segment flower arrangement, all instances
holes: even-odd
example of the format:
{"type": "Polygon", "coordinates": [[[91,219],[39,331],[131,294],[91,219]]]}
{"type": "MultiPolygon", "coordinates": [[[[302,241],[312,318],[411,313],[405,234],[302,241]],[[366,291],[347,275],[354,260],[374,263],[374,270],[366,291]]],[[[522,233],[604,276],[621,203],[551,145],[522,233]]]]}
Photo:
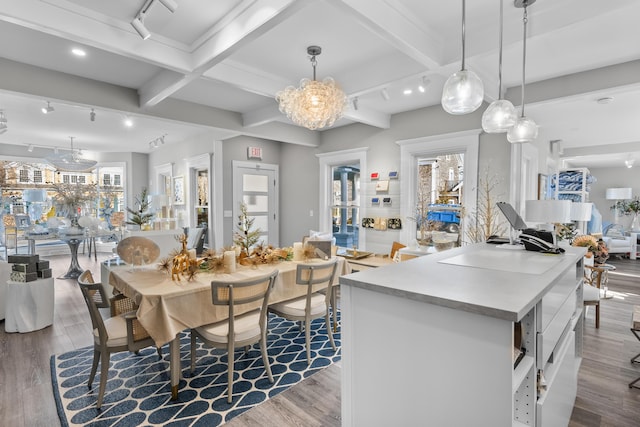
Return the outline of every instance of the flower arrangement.
{"type": "Polygon", "coordinates": [[[65,183],[51,183],[52,188],[56,193],[53,198],[55,203],[59,206],[60,210],[65,211],[68,216],[76,215],[79,207],[86,203],[94,200],[97,193],[95,184],[65,183]]]}
{"type": "Polygon", "coordinates": [[[640,213],[640,199],[637,195],[631,200],[618,200],[615,204],[611,206],[611,210],[617,210],[621,213],[625,215],[632,215],[630,214],[636,215],[640,213]]]}
{"type": "Polygon", "coordinates": [[[586,257],[589,258],[594,257],[594,263],[599,264],[604,264],[609,257],[608,248],[603,240],[597,240],[594,236],[588,235],[581,235],[576,237],[575,237],[572,243],[572,246],[581,247],[586,247],[588,252],[587,251],[586,257]]]}

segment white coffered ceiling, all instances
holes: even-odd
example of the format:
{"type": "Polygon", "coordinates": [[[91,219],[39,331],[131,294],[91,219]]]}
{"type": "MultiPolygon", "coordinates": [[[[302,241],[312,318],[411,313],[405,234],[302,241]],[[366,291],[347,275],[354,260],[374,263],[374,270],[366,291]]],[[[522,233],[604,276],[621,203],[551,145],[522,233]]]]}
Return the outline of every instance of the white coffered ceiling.
{"type": "MultiPolygon", "coordinates": [[[[333,76],[359,108],[350,107],[337,126],[358,122],[381,128],[387,127],[393,114],[438,104],[445,79],[460,67],[461,1],[437,0],[175,0],[179,8],[173,14],[157,0],[150,6],[144,23],[152,35],[144,42],[129,24],[146,2],[142,0],[0,0],[0,70],[0,105],[9,120],[9,131],[0,136],[0,143],[20,145],[65,146],[73,135],[77,145],[88,150],[149,152],[149,142],[163,135],[168,145],[209,131],[219,140],[242,134],[316,146],[318,134],[294,126],[279,112],[274,97],[277,91],[312,75],[306,47],[315,44],[324,50],[318,58],[318,78],[333,76]],[[57,111],[45,116],[39,110],[49,100],[57,111]],[[134,118],[135,127],[128,129],[121,125],[125,115],[134,118]],[[83,48],[88,54],[81,58],[70,55],[71,48],[83,48]],[[69,75],[82,77],[76,88],[69,89],[69,75]],[[88,120],[91,107],[96,111],[96,121],[88,120]]],[[[527,82],[541,84],[527,89],[527,114],[540,125],[540,140],[562,140],[562,146],[571,152],[587,147],[586,152],[597,152],[607,145],[607,156],[597,155],[598,161],[621,163],[631,155],[640,160],[640,131],[636,123],[640,113],[640,76],[632,72],[640,69],[640,27],[635,22],[640,15],[640,1],[562,0],[539,0],[529,8],[530,23],[527,50],[527,82]],[[552,80],[567,93],[546,93],[542,82],[552,80]],[[602,97],[614,98],[608,105],[595,102],[602,97]]],[[[467,67],[477,72],[484,81],[487,103],[497,96],[497,58],[498,0],[468,0],[467,5],[467,67]]],[[[503,85],[515,95],[521,80],[522,44],[522,10],[505,0],[503,85]]]]}

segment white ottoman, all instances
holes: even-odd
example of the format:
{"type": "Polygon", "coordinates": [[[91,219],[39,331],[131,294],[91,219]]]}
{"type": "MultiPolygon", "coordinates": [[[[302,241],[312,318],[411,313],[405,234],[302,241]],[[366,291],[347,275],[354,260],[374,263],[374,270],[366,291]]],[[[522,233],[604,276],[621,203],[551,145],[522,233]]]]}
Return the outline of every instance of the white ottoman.
{"type": "Polygon", "coordinates": [[[53,324],[55,295],[54,290],[54,278],[45,278],[30,282],[21,282],[7,281],[6,297],[5,328],[5,332],[29,332],[41,329],[53,324]]]}

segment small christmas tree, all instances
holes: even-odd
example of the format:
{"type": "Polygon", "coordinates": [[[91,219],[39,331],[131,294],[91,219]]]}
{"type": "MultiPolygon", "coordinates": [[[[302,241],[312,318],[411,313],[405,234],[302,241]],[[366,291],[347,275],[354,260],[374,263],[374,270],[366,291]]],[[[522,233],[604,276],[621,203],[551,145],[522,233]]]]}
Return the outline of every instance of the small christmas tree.
{"type": "Polygon", "coordinates": [[[258,228],[254,230],[253,226],[255,218],[248,216],[246,204],[242,203],[240,205],[240,214],[238,217],[238,229],[234,234],[234,243],[242,248],[242,252],[247,256],[250,256],[250,248],[255,245],[260,241],[260,234],[263,232],[258,228]]]}
{"type": "Polygon", "coordinates": [[[144,187],[140,196],[136,196],[135,200],[137,208],[134,209],[127,207],[127,211],[131,215],[128,221],[126,221],[126,224],[142,226],[150,222],[154,215],[154,214],[149,212],[150,202],[148,196],[147,189],[144,187]]]}

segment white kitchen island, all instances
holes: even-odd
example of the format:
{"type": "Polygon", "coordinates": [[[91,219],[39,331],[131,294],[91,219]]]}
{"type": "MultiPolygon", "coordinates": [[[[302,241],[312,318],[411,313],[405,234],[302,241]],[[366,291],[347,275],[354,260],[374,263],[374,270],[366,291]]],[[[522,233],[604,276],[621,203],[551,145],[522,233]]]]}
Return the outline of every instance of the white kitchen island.
{"type": "Polygon", "coordinates": [[[576,394],[578,370],[581,356],[583,319],[582,292],[583,248],[570,248],[562,255],[547,255],[533,252],[501,249],[495,245],[477,244],[341,277],[342,348],[343,356],[342,393],[343,426],[523,426],[562,426],[568,424],[576,394]],[[514,332],[518,325],[522,327],[522,345],[526,353],[514,369],[514,332]],[[543,375],[546,387],[537,388],[537,374],[543,375]]]}

